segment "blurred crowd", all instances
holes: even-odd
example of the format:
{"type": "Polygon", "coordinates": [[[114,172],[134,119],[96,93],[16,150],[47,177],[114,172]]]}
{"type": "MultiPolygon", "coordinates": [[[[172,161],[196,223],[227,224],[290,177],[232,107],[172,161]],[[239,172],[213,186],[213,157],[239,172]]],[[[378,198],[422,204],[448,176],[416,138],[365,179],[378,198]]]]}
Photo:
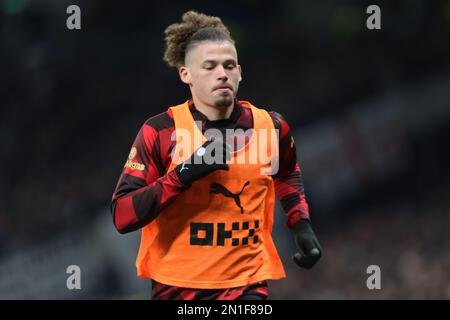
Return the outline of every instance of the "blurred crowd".
{"type": "Polygon", "coordinates": [[[288,278],[271,284],[271,298],[276,299],[450,299],[450,243],[447,238],[450,227],[450,201],[448,197],[450,184],[447,184],[411,201],[404,198],[354,213],[350,218],[334,223],[332,228],[319,228],[318,232],[324,252],[322,260],[311,270],[301,270],[291,261],[285,260],[288,278]],[[366,270],[372,264],[380,267],[381,290],[367,288],[367,280],[373,273],[366,270]]]}

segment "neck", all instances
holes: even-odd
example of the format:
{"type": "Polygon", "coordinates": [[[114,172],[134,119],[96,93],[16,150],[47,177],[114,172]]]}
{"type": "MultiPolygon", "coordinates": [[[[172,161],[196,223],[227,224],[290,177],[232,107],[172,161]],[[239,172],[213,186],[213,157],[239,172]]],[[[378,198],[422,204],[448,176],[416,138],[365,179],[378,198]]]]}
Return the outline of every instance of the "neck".
{"type": "Polygon", "coordinates": [[[198,99],[193,98],[194,106],[195,104],[196,109],[206,116],[209,121],[221,120],[228,119],[230,116],[233,110],[234,106],[234,102],[233,100],[232,104],[226,107],[218,107],[205,104],[200,101],[196,100],[198,99]]]}

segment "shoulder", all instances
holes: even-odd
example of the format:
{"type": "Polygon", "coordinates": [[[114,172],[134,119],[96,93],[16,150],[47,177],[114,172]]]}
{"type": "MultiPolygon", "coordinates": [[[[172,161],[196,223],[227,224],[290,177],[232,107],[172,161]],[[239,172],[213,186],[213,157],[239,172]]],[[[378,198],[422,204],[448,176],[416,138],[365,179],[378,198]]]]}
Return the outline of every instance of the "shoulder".
{"type": "Polygon", "coordinates": [[[166,111],[158,114],[149,118],[145,121],[144,126],[146,126],[150,127],[156,131],[157,132],[167,129],[168,129],[174,126],[174,122],[172,113],[170,109],[166,111]]]}
{"type": "Polygon", "coordinates": [[[147,153],[146,163],[150,163],[157,168],[157,171],[160,177],[164,174],[168,161],[170,160],[171,136],[175,128],[172,113],[169,108],[169,110],[163,112],[146,119],[139,132],[136,145],[140,148],[144,148],[147,150],[143,154],[147,153]]]}
{"type": "Polygon", "coordinates": [[[275,111],[268,111],[269,114],[274,124],[275,128],[279,130],[280,136],[281,139],[285,139],[287,137],[291,136],[291,129],[285,118],[279,113],[275,111]]]}
{"type": "Polygon", "coordinates": [[[280,130],[285,127],[289,128],[289,127],[286,121],[283,116],[279,113],[275,111],[268,111],[268,112],[274,123],[276,129],[280,129],[280,130]]]}
{"type": "Polygon", "coordinates": [[[291,134],[291,130],[289,125],[284,117],[279,113],[275,111],[268,111],[269,114],[273,121],[275,128],[279,130],[280,134],[280,137],[283,138],[291,134]]]}
{"type": "Polygon", "coordinates": [[[272,110],[268,110],[268,108],[266,108],[255,106],[250,102],[245,100],[239,100],[239,104],[244,107],[247,107],[244,109],[248,109],[252,106],[255,108],[266,111],[270,116],[271,117],[273,122],[276,129],[282,129],[289,128],[289,127],[285,119],[281,114],[277,112],[272,110]]]}

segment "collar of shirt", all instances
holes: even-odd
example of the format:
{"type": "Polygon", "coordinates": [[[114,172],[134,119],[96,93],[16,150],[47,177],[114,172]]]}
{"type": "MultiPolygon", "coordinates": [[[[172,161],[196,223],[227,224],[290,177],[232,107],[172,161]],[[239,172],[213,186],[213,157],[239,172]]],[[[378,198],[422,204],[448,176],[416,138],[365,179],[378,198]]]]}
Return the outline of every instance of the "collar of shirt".
{"type": "Polygon", "coordinates": [[[195,121],[202,121],[202,132],[210,128],[233,128],[236,124],[243,110],[241,109],[243,108],[239,103],[237,99],[235,99],[234,107],[232,113],[228,119],[214,120],[212,121],[208,120],[206,116],[198,110],[195,107],[193,100],[191,99],[188,103],[191,112],[195,121]]]}

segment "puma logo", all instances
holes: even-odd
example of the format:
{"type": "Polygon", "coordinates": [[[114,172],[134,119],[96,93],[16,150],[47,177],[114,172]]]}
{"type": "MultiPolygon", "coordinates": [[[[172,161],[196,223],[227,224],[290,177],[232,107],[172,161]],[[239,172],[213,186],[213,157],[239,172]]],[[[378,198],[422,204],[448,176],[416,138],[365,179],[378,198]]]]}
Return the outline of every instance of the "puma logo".
{"type": "Polygon", "coordinates": [[[186,165],[187,164],[183,163],[181,168],[180,169],[179,173],[180,171],[180,174],[183,170],[187,170],[190,168],[186,167],[186,165]]]}
{"type": "Polygon", "coordinates": [[[240,195],[243,191],[246,186],[250,184],[248,180],[244,185],[239,193],[235,194],[230,191],[225,187],[222,185],[218,183],[214,183],[211,185],[210,194],[216,194],[220,193],[227,197],[233,198],[236,204],[240,209],[241,210],[241,214],[243,214],[244,210],[244,209],[241,205],[240,199],[240,195]]]}

